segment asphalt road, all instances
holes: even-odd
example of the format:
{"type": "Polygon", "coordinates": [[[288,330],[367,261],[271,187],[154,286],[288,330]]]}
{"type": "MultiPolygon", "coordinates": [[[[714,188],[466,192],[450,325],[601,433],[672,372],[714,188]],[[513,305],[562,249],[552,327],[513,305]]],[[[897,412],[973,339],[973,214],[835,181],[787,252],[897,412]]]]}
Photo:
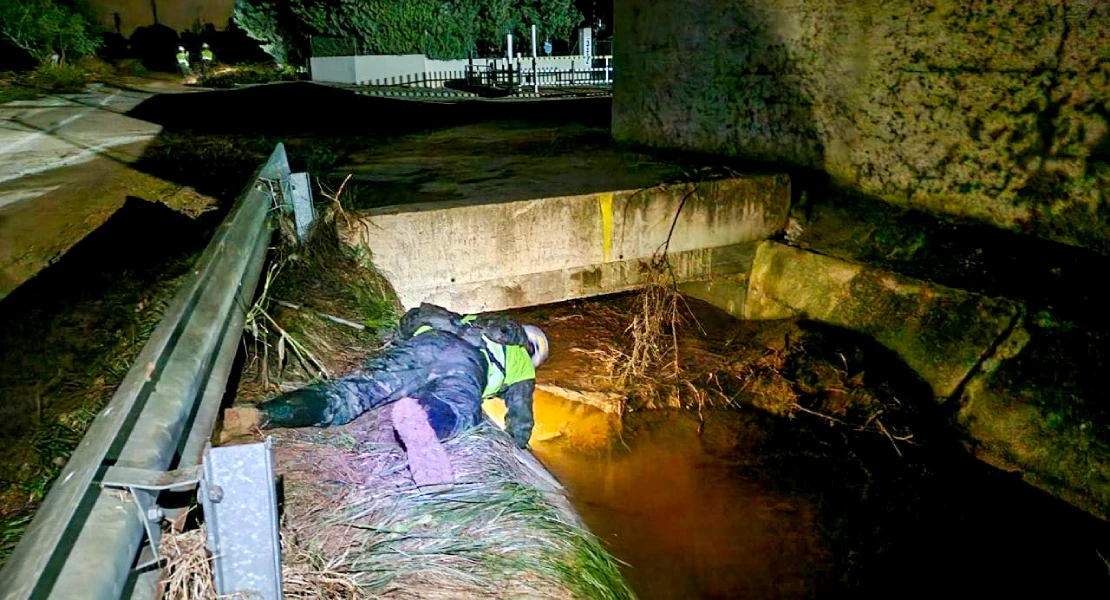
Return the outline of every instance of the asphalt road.
{"type": "Polygon", "coordinates": [[[161,126],[126,116],[126,112],[153,95],[153,91],[97,83],[91,85],[85,93],[49,96],[33,100],[12,102],[0,105],[0,298],[44,268],[99,225],[121,205],[132,188],[149,187],[137,181],[149,177],[131,170],[128,165],[138,159],[146,145],[161,131],[161,126]]]}

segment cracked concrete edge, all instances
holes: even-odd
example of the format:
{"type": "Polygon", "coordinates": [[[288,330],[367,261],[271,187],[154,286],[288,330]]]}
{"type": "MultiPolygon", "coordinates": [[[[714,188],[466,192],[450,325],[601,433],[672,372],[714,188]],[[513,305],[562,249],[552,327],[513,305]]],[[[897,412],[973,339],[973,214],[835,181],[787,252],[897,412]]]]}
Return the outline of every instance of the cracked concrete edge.
{"type": "Polygon", "coordinates": [[[763,242],[757,251],[742,316],[753,319],[801,316],[863,332],[896,352],[933,387],[936,398],[948,417],[950,429],[966,442],[975,458],[996,468],[1018,474],[1028,483],[1099,518],[1110,520],[1110,464],[1105,460],[1106,448],[1089,424],[1073,423],[1061,430],[1037,403],[1035,390],[994,386],[996,373],[1024,352],[1034,338],[1026,325],[1028,316],[1024,303],[935,285],[866,266],[771,242],[763,242]],[[925,339],[949,342],[935,346],[915,344],[906,331],[925,339]],[[904,325],[897,317],[916,315],[925,328],[904,325]],[[919,295],[926,299],[919,303],[907,302],[899,294],[919,295]],[[943,335],[930,335],[929,327],[948,331],[943,335]],[[953,319],[940,318],[934,313],[953,312],[953,319]],[[907,306],[925,312],[899,311],[907,306]]]}
{"type": "Polygon", "coordinates": [[[798,316],[864,333],[895,352],[931,386],[938,404],[945,404],[975,372],[995,366],[987,360],[1003,349],[1011,349],[1001,341],[1013,332],[1015,320],[1023,313],[1020,303],[933,284],[882,270],[803,250],[772,241],[764,241],[757,248],[741,313],[742,318],[757,320],[788,318],[798,316]]]}

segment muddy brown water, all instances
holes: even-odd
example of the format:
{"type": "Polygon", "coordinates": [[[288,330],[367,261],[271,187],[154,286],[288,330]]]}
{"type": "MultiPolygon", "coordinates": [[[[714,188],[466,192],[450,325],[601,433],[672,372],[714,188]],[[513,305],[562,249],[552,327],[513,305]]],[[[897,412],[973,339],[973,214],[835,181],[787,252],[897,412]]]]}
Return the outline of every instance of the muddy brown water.
{"type": "MultiPolygon", "coordinates": [[[[687,413],[645,415],[632,417],[636,426],[651,425],[628,441],[629,448],[594,455],[566,452],[541,442],[534,447],[537,455],[568,488],[590,528],[629,566],[624,571],[641,598],[802,598],[812,586],[813,571],[827,562],[827,552],[818,533],[817,509],[810,501],[778,490],[760,477],[735,477],[731,460],[699,442],[696,420],[687,413]]],[[[746,447],[736,452],[753,453],[750,442],[742,442],[746,447]]]]}
{"type": "MultiPolygon", "coordinates": [[[[817,417],[777,418],[746,407],[703,411],[673,409],[635,411],[620,419],[540,391],[537,401],[537,432],[532,441],[535,454],[563,482],[587,524],[625,564],[624,572],[640,599],[948,597],[1084,597],[1110,590],[1110,531],[1106,524],[1022,483],[1017,474],[1004,473],[977,462],[952,441],[934,432],[894,451],[888,439],[835,426],[817,417]],[[610,438],[599,442],[598,422],[614,423],[610,438]]],[[[539,376],[539,384],[574,386],[588,380],[580,351],[566,356],[574,346],[598,343],[596,328],[572,326],[575,314],[590,315],[606,308],[606,299],[532,311],[532,320],[560,330],[552,358],[555,370],[539,376]]]]}

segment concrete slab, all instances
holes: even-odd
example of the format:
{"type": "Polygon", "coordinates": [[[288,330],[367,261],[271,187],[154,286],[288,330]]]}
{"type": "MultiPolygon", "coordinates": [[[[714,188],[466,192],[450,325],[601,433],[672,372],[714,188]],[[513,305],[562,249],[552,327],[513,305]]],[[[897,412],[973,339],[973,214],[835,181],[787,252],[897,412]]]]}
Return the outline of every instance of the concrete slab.
{"type": "Polygon", "coordinates": [[[49,170],[84,162],[103,154],[110,154],[113,148],[151,139],[161,131],[161,126],[128,117],[122,114],[139,103],[148,95],[127,90],[99,87],[88,93],[53,97],[33,101],[0,105],[0,184],[49,170]]]}
{"type": "MultiPolygon", "coordinates": [[[[358,194],[357,202],[364,207],[441,201],[499,202],[644,188],[666,182],[690,180],[689,167],[617,147],[610,140],[608,129],[577,124],[541,124],[497,122],[453,127],[439,131],[406,136],[349,157],[349,161],[334,170],[334,174],[352,174],[351,188],[358,194]]],[[[536,102],[534,110],[543,113],[545,102],[536,102]]]]}
{"type": "Polygon", "coordinates": [[[1002,470],[1019,473],[1023,480],[1105,520],[1110,520],[1110,406],[1105,401],[1104,373],[1110,354],[1106,330],[1079,327],[1045,312],[1032,313],[1008,336],[965,387],[954,422],[971,441],[975,457],[1002,470]]]}
{"type": "Polygon", "coordinates": [[[465,201],[404,206],[369,211],[344,233],[348,242],[369,249],[375,264],[392,283],[406,308],[424,301],[435,302],[461,312],[500,310],[623,291],[643,285],[649,275],[642,266],[667,250],[675,279],[680,282],[704,280],[745,271],[751,243],[776,235],[784,228],[790,200],[789,179],[783,175],[739,177],[714,181],[496,203],[465,201]]]}
{"type": "Polygon", "coordinates": [[[1015,325],[1022,311],[1018,303],[919,281],[877,269],[809,252],[774,242],[764,242],[757,248],[742,316],[749,319],[777,319],[800,315],[867,334],[894,351],[931,386],[938,403],[947,402],[961,387],[1015,325]]]}

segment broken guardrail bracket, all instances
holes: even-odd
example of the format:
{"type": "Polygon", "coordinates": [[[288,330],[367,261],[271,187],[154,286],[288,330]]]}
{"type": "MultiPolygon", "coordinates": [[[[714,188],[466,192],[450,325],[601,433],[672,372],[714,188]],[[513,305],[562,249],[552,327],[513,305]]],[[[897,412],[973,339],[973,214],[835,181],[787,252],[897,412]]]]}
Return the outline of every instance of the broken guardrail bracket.
{"type": "Polygon", "coordinates": [[[312,196],[312,192],[309,173],[291,173],[288,182],[288,189],[287,202],[291,202],[298,239],[302,244],[306,242],[312,224],[315,218],[315,211],[312,196]]]}
{"type": "Polygon", "coordinates": [[[186,489],[197,485],[200,479],[202,469],[200,465],[172,471],[161,471],[121,466],[116,465],[108,468],[101,480],[101,486],[124,489],[133,488],[151,491],[178,490],[186,489]]]}
{"type": "Polygon", "coordinates": [[[161,556],[158,549],[161,541],[161,523],[167,514],[157,503],[158,493],[168,490],[184,490],[198,486],[202,468],[198,466],[172,471],[161,471],[115,465],[108,468],[101,481],[101,487],[120,489],[126,491],[137,511],[144,527],[148,544],[135,565],[141,570],[161,563],[161,556]]]}

